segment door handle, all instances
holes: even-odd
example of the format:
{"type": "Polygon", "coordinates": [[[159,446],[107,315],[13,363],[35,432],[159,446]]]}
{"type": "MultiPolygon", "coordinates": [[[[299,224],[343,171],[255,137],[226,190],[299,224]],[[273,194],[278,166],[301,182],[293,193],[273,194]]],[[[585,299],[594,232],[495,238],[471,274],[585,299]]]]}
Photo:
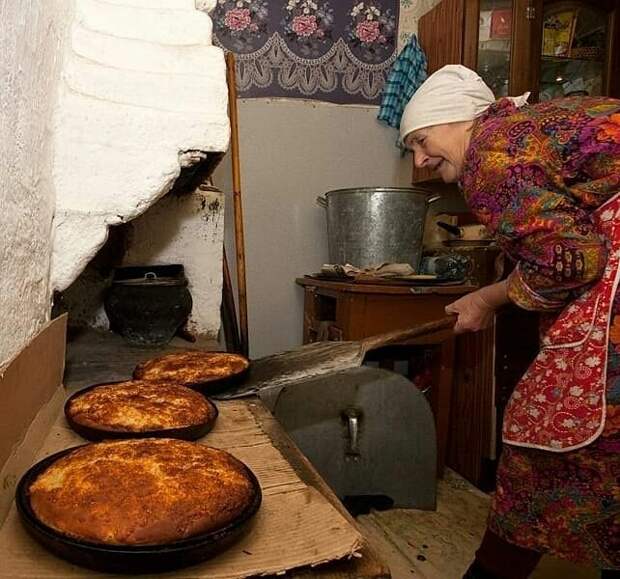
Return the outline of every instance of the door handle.
{"type": "Polygon", "coordinates": [[[344,411],[343,416],[347,422],[348,434],[348,447],[346,451],[346,455],[359,455],[359,424],[362,413],[357,408],[349,408],[344,411]]]}

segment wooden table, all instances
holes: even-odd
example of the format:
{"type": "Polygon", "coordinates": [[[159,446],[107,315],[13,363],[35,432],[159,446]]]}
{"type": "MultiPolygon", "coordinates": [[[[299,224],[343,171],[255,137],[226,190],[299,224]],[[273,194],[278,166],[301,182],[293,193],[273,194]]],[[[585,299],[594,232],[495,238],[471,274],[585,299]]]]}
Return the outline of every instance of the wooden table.
{"type": "MultiPolygon", "coordinates": [[[[108,332],[85,331],[75,339],[69,342],[67,348],[67,369],[64,382],[68,390],[72,391],[88,384],[127,379],[137,362],[165,353],[196,348],[219,349],[215,342],[194,344],[175,339],[171,345],[162,350],[157,351],[153,349],[129,346],[117,336],[108,332]]],[[[321,492],[352,525],[359,528],[355,521],[317,472],[258,398],[252,397],[247,399],[248,406],[263,430],[305,483],[321,492]]],[[[387,579],[391,577],[389,569],[366,541],[361,551],[363,557],[326,564],[309,569],[299,569],[277,577],[289,577],[297,579],[323,578],[328,579],[387,579]]]]}
{"type": "MultiPolygon", "coordinates": [[[[421,286],[398,283],[359,283],[302,277],[295,281],[304,288],[304,344],[323,339],[336,340],[357,340],[380,333],[406,328],[441,318],[445,315],[445,306],[477,288],[469,285],[447,285],[421,286]]],[[[441,332],[424,338],[408,341],[407,346],[434,346],[437,354],[433,358],[433,369],[434,385],[430,393],[430,400],[435,416],[437,436],[438,475],[442,475],[447,455],[455,353],[455,340],[451,332],[441,332]]],[[[387,362],[381,367],[391,367],[387,362]]]]}

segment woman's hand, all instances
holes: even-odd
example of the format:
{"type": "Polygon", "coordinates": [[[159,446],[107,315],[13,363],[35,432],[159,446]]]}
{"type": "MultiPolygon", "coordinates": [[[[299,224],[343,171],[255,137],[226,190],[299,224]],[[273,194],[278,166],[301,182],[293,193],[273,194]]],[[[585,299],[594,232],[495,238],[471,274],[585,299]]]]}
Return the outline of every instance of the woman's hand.
{"type": "Polygon", "coordinates": [[[457,321],[454,328],[455,333],[461,333],[469,331],[478,331],[489,327],[493,322],[495,311],[503,305],[509,302],[507,294],[507,282],[503,281],[492,285],[484,287],[474,292],[468,294],[445,307],[446,313],[458,315],[457,321]]]}

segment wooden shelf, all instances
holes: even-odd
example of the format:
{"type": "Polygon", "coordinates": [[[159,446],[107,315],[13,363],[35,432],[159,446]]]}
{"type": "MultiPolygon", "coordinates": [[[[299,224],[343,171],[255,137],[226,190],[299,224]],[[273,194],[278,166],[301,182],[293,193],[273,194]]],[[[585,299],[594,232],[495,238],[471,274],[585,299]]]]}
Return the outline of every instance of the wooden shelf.
{"type": "Polygon", "coordinates": [[[555,56],[543,55],[540,59],[544,62],[560,63],[573,62],[595,62],[601,64],[604,62],[602,58],[573,57],[567,56],[555,56]]]}

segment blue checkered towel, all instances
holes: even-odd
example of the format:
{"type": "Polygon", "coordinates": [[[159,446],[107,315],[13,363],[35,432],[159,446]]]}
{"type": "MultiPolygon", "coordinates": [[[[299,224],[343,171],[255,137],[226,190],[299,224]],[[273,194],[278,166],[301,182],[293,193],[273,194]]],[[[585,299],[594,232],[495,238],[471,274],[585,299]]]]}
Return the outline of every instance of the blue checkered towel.
{"type": "Polygon", "coordinates": [[[382,100],[378,116],[379,120],[398,129],[405,106],[416,91],[428,76],[426,70],[427,64],[426,55],[420,46],[416,36],[412,35],[409,41],[395,61],[386,80],[382,95],[382,100]]]}

